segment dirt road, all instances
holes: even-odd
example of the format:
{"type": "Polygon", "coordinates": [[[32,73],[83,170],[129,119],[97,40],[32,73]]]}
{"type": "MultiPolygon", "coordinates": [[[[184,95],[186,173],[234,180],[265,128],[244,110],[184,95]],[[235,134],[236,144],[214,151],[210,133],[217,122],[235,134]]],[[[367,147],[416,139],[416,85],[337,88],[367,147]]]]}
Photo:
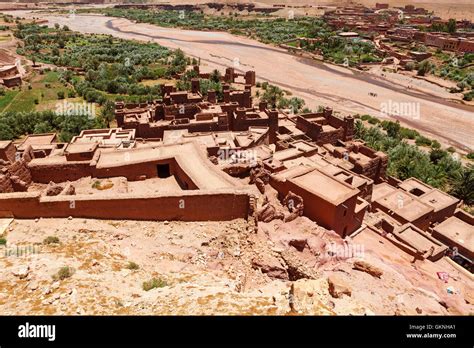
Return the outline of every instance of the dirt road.
{"type": "MultiPolygon", "coordinates": [[[[315,109],[319,105],[329,106],[344,114],[371,114],[375,116],[397,118],[404,124],[408,125],[438,139],[443,143],[467,150],[474,149],[474,107],[451,102],[452,95],[442,88],[419,80],[410,79],[404,83],[397,83],[383,77],[297,57],[289,54],[284,50],[249,39],[222,32],[210,32],[164,28],[148,24],[134,23],[128,20],[94,15],[58,16],[40,15],[50,21],[51,25],[58,23],[80,32],[109,34],[126,39],[133,39],[156,42],[170,48],[180,48],[188,55],[200,58],[209,68],[233,66],[239,71],[256,70],[258,79],[272,83],[292,92],[296,96],[304,98],[308,107],[315,109]],[[410,111],[401,116],[396,116],[396,112],[392,112],[394,108],[407,106],[410,111]],[[382,111],[389,108],[388,114],[382,111]]],[[[28,16],[26,12],[15,11],[16,15],[28,16]]]]}

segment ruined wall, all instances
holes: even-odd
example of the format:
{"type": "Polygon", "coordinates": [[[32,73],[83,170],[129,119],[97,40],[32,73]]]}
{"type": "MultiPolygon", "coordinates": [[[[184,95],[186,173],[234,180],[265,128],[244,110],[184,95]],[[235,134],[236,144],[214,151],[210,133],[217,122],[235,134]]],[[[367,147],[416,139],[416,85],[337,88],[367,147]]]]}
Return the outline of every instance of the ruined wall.
{"type": "Polygon", "coordinates": [[[9,176],[8,175],[0,174],[0,193],[7,193],[14,192],[13,186],[9,176]]]}
{"type": "Polygon", "coordinates": [[[125,164],[120,166],[104,168],[94,168],[92,171],[92,176],[97,178],[120,177],[125,177],[130,181],[134,181],[149,178],[154,178],[158,177],[158,165],[169,165],[170,175],[174,175],[181,186],[184,189],[194,190],[198,188],[188,175],[182,170],[174,158],[170,159],[160,160],[146,162],[125,164]]]}
{"type": "Polygon", "coordinates": [[[16,148],[14,144],[12,143],[10,143],[10,144],[0,151],[0,159],[5,161],[9,161],[11,162],[15,161],[16,152],[16,148]]]}
{"type": "Polygon", "coordinates": [[[327,120],[329,125],[335,128],[343,128],[343,135],[341,140],[345,141],[349,141],[353,139],[354,133],[354,118],[351,116],[347,116],[343,119],[337,117],[332,114],[332,109],[326,108],[324,112],[324,116],[327,120]]]}
{"type": "Polygon", "coordinates": [[[385,153],[376,151],[364,145],[357,145],[349,149],[356,153],[360,152],[362,154],[372,159],[368,163],[356,161],[349,158],[354,165],[353,171],[356,173],[361,174],[368,177],[372,179],[377,183],[381,182],[384,177],[385,179],[388,162],[388,157],[385,153]]]}
{"type": "Polygon", "coordinates": [[[31,173],[28,167],[28,164],[31,160],[33,155],[31,146],[27,147],[24,151],[21,158],[15,161],[16,154],[16,150],[13,145],[14,152],[7,150],[4,157],[13,157],[13,160],[9,161],[2,160],[0,166],[0,193],[20,191],[21,192],[26,191],[32,182],[32,178],[31,173]]]}
{"type": "Polygon", "coordinates": [[[23,159],[19,159],[21,160],[14,162],[9,166],[7,167],[10,175],[10,178],[15,176],[16,177],[28,185],[31,184],[32,180],[32,176],[30,171],[28,167],[27,161],[23,159]]]}
{"type": "Polygon", "coordinates": [[[339,140],[344,138],[344,130],[342,127],[334,130],[335,131],[328,131],[324,132],[322,126],[312,122],[301,116],[297,116],[296,127],[305,133],[309,137],[319,145],[328,144],[335,144],[339,140]]]}
{"type": "Polygon", "coordinates": [[[42,183],[48,183],[51,181],[58,183],[68,181],[74,181],[87,176],[93,176],[93,167],[91,167],[90,162],[86,161],[87,162],[71,162],[59,164],[42,164],[30,163],[29,166],[33,182],[42,183]]]}
{"type": "Polygon", "coordinates": [[[321,145],[330,143],[331,144],[335,144],[338,140],[343,139],[344,135],[344,130],[343,128],[339,128],[333,131],[324,132],[324,131],[320,133],[318,138],[314,140],[316,143],[321,146],[321,145]]]}
{"type": "Polygon", "coordinates": [[[164,130],[169,130],[188,129],[189,133],[196,132],[214,132],[220,130],[220,126],[218,121],[210,120],[212,121],[207,122],[191,123],[187,123],[171,125],[159,125],[154,123],[150,123],[138,124],[139,125],[124,123],[122,126],[123,129],[136,129],[136,137],[145,139],[152,138],[163,138],[164,130]]]}
{"type": "Polygon", "coordinates": [[[248,217],[249,201],[249,194],[231,191],[225,192],[204,192],[188,191],[181,195],[170,195],[136,196],[129,194],[111,196],[93,197],[87,195],[40,197],[39,193],[14,193],[2,195],[0,199],[0,217],[12,216],[16,218],[26,218],[30,219],[42,217],[66,218],[70,216],[84,218],[109,219],[152,220],[205,221],[223,221],[248,217]]]}

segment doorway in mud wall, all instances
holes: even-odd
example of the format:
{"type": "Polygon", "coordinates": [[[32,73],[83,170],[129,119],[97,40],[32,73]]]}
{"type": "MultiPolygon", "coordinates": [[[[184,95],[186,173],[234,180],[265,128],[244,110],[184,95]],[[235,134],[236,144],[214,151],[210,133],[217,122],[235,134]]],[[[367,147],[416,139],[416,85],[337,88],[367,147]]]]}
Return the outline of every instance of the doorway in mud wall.
{"type": "Polygon", "coordinates": [[[159,178],[167,178],[171,176],[170,169],[170,165],[168,164],[158,164],[157,167],[157,173],[159,178]]]}

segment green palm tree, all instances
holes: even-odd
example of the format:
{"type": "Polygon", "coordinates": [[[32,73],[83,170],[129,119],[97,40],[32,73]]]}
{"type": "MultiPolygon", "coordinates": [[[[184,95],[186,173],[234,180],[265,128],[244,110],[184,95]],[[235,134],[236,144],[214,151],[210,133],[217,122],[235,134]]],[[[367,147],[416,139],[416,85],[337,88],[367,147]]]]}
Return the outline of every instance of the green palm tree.
{"type": "Polygon", "coordinates": [[[474,204],[474,168],[472,165],[466,168],[462,168],[456,172],[451,183],[452,185],[450,192],[454,196],[463,200],[465,204],[470,205],[474,204]]]}

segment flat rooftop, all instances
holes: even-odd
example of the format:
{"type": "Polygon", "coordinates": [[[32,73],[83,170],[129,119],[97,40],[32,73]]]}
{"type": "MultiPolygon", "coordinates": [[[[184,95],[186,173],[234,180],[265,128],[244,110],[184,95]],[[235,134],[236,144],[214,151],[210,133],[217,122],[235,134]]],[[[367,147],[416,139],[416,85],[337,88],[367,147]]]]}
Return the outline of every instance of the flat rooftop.
{"type": "Polygon", "coordinates": [[[434,189],[434,190],[426,194],[421,197],[419,197],[420,201],[421,201],[433,207],[437,211],[451,205],[456,205],[459,201],[459,200],[455,198],[436,189],[434,189]]]}
{"type": "Polygon", "coordinates": [[[82,131],[80,135],[76,136],[72,139],[71,143],[97,143],[103,146],[112,147],[118,147],[125,141],[132,141],[135,137],[135,129],[130,129],[112,128],[110,129],[102,129],[86,130],[82,131]]]}
{"type": "Polygon", "coordinates": [[[28,135],[26,138],[18,147],[19,150],[22,151],[28,146],[31,145],[48,145],[54,142],[56,138],[56,133],[47,133],[45,134],[36,134],[28,135]]]}
{"type": "Polygon", "coordinates": [[[98,144],[96,143],[89,143],[85,142],[87,143],[70,143],[65,150],[66,153],[72,154],[85,153],[90,152],[94,152],[98,146],[98,144]]]}
{"type": "Polygon", "coordinates": [[[406,180],[399,185],[400,188],[417,196],[418,196],[419,200],[434,208],[436,212],[437,211],[452,205],[456,205],[459,201],[459,200],[437,189],[433,188],[414,178],[411,178],[406,180]]]}
{"type": "Polygon", "coordinates": [[[316,169],[310,172],[288,179],[293,183],[303,188],[307,191],[316,195],[333,204],[337,205],[358,194],[359,190],[354,188],[347,184],[341,182],[329,175],[316,169]]]}
{"type": "Polygon", "coordinates": [[[433,228],[433,230],[442,235],[449,240],[453,242],[453,244],[461,245],[465,248],[470,251],[470,253],[474,254],[474,226],[467,223],[455,216],[452,216],[444,221],[433,228]]]}
{"type": "Polygon", "coordinates": [[[0,149],[6,149],[12,142],[13,141],[0,141],[0,149]]]}
{"type": "Polygon", "coordinates": [[[407,228],[401,230],[394,233],[404,238],[412,244],[417,250],[425,252],[428,251],[432,246],[436,249],[443,246],[441,242],[436,243],[428,238],[424,235],[415,229],[410,226],[405,227],[407,228]]]}
{"type": "Polygon", "coordinates": [[[390,188],[390,185],[386,184],[375,185],[373,191],[372,200],[401,217],[410,222],[414,221],[423,216],[433,211],[433,208],[422,202],[417,198],[402,190],[394,188],[390,188]]]}

